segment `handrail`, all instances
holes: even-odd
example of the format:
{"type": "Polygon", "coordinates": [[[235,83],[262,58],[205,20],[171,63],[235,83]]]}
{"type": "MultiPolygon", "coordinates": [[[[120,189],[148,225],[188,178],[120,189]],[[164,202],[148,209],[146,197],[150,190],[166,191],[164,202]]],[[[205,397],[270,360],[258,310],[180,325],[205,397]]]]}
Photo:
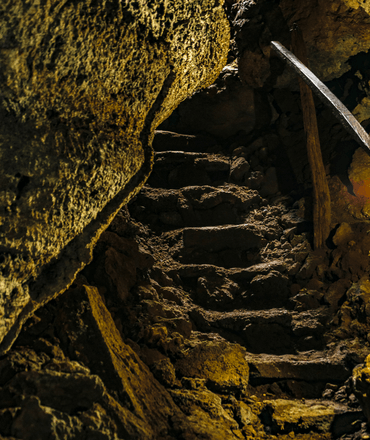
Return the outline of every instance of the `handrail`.
{"type": "Polygon", "coordinates": [[[336,117],[344,127],[354,138],[358,142],[363,146],[370,150],[370,138],[365,130],[353,115],[339,99],[294,55],[294,54],[287,49],[278,41],[272,41],[271,46],[280,58],[286,61],[289,67],[291,67],[305,82],[322,101],[329,107],[330,107],[336,117]]]}

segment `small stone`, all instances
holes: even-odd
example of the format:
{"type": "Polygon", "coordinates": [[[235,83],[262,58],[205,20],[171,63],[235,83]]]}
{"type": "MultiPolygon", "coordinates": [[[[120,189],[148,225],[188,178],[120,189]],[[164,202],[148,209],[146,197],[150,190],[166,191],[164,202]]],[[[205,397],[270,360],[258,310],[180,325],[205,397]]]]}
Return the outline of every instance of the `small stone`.
{"type": "Polygon", "coordinates": [[[238,183],[242,182],[245,177],[249,171],[250,170],[250,166],[249,164],[244,157],[239,157],[233,161],[231,166],[230,169],[230,177],[231,181],[238,183]]]}
{"type": "Polygon", "coordinates": [[[232,153],[232,156],[235,157],[246,157],[247,155],[247,151],[246,147],[242,146],[235,148],[232,153]]]}
{"type": "Polygon", "coordinates": [[[177,384],[177,382],[175,370],[172,364],[168,358],[165,358],[153,364],[151,368],[152,371],[157,380],[165,386],[170,387],[170,388],[177,384]]]}

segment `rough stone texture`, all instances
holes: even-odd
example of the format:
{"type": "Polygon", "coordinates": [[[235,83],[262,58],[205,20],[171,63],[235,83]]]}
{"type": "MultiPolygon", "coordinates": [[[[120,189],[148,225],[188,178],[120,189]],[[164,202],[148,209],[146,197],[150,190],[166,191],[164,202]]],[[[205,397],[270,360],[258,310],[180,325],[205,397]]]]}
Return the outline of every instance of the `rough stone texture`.
{"type": "MultiPolygon", "coordinates": [[[[368,24],[370,19],[368,5],[360,0],[337,0],[330,2],[320,0],[314,3],[310,2],[297,2],[293,0],[283,0],[272,5],[269,1],[246,2],[240,2],[234,6],[233,10],[234,19],[233,23],[236,33],[235,37],[239,52],[239,69],[242,80],[254,88],[266,85],[271,79],[271,72],[276,78],[279,68],[274,61],[270,61],[271,50],[270,45],[270,40],[277,40],[288,46],[290,42],[289,30],[296,22],[302,30],[307,47],[310,66],[316,75],[324,82],[340,76],[351,68],[348,63],[349,58],[359,53],[368,51],[370,47],[370,39],[368,31],[368,24]]],[[[289,73],[279,80],[279,86],[286,85],[296,76],[289,73]]]]}
{"type": "Polygon", "coordinates": [[[222,72],[216,83],[202,91],[195,94],[181,105],[175,115],[163,124],[164,129],[171,126],[171,121],[176,119],[176,132],[193,134],[194,133],[205,132],[213,136],[223,138],[227,138],[240,130],[244,130],[249,133],[254,128],[256,121],[254,95],[253,89],[242,84],[238,76],[238,72],[235,66],[227,66],[222,72]]]}
{"type": "Polygon", "coordinates": [[[370,403],[369,399],[370,371],[370,355],[366,359],[364,364],[359,365],[353,370],[353,374],[352,378],[354,391],[361,404],[365,415],[367,419],[368,423],[370,423],[370,403]]]}
{"type": "Polygon", "coordinates": [[[245,349],[237,344],[229,344],[225,342],[213,343],[215,342],[203,342],[188,350],[181,359],[176,362],[175,367],[182,376],[189,377],[195,377],[205,379],[208,387],[221,391],[234,390],[246,388],[249,376],[249,370],[247,362],[245,360],[245,349]]]}
{"type": "Polygon", "coordinates": [[[106,308],[96,288],[87,286],[71,289],[61,305],[63,307],[58,311],[57,324],[60,334],[66,345],[70,347],[70,351],[104,381],[106,387],[118,395],[120,401],[126,402],[134,415],[139,418],[141,427],[147,422],[145,438],[150,438],[168,430],[169,419],[181,419],[182,415],[166,391],[154,378],[147,367],[138,357],[129,346],[124,343],[109,312],[106,308]],[[82,313],[84,317],[83,321],[79,318],[82,313]],[[95,357],[91,354],[95,352],[95,357]]]}
{"type": "MultiPolygon", "coordinates": [[[[346,435],[348,440],[367,437],[364,419],[348,379],[354,366],[365,359],[370,350],[366,338],[369,283],[362,260],[353,259],[353,253],[367,255],[370,243],[367,239],[368,223],[342,224],[333,230],[332,248],[313,252],[299,216],[301,208],[291,210],[280,201],[265,204],[257,191],[231,184],[224,186],[187,186],[180,189],[147,188],[127,209],[121,210],[94,248],[94,260],[77,278],[69,290],[44,306],[27,322],[11,351],[0,359],[0,436],[38,437],[37,427],[44,438],[118,438],[172,440],[219,439],[312,440],[333,439],[346,435]],[[267,245],[248,249],[251,261],[225,268],[221,254],[215,253],[216,264],[181,264],[181,252],[184,248],[183,230],[174,225],[156,223],[157,231],[150,230],[153,216],[168,212],[213,209],[226,201],[238,209],[242,228],[253,226],[256,234],[266,237],[267,245]],[[136,212],[142,223],[129,215],[136,212]],[[351,338],[356,338],[338,343],[338,338],[351,338]],[[257,254],[260,260],[259,264],[252,263],[257,254]]],[[[226,157],[203,154],[195,156],[207,170],[227,162],[226,157]]],[[[190,240],[194,252],[205,246],[210,249],[213,241],[190,240]]],[[[165,161],[178,165],[189,157],[170,153],[165,161]]],[[[236,235],[233,240],[225,240],[233,254],[241,244],[236,235]]],[[[218,225],[217,230],[230,233],[230,224],[218,225]]]]}
{"type": "Polygon", "coordinates": [[[171,392],[171,396],[188,417],[188,422],[194,431],[195,437],[207,440],[221,440],[228,439],[230,440],[243,439],[244,437],[239,429],[238,424],[223,407],[221,398],[205,388],[198,390],[175,390],[171,392]]]}
{"type": "Polygon", "coordinates": [[[194,1],[147,2],[109,1],[101,5],[91,0],[81,3],[62,3],[55,1],[28,4],[19,0],[1,2],[0,61],[1,65],[0,142],[0,234],[1,256],[0,341],[8,334],[2,345],[1,351],[8,349],[22,323],[31,312],[70,284],[79,270],[90,260],[92,248],[101,233],[121,206],[141,188],[151,170],[152,160],[151,139],[155,127],[168,116],[177,105],[199,87],[210,84],[224,65],[229,41],[228,25],[220,0],[194,1]]]}
{"type": "Polygon", "coordinates": [[[277,399],[271,402],[266,402],[266,407],[272,411],[272,420],[276,430],[279,430],[289,432],[292,426],[296,425],[303,431],[314,427],[319,431],[325,432],[329,431],[335,415],[334,409],[330,406],[321,405],[313,401],[311,405],[303,404],[298,402],[286,400],[277,399]]]}
{"type": "MultiPolygon", "coordinates": [[[[266,91],[271,84],[253,96],[265,96],[276,108],[276,125],[264,126],[271,115],[257,116],[256,120],[263,129],[235,135],[216,144],[205,137],[161,134],[157,143],[156,170],[145,189],[127,209],[121,210],[94,249],[94,261],[78,277],[68,291],[39,309],[28,322],[10,351],[0,358],[0,436],[25,438],[140,439],[170,440],[221,439],[309,440],[338,439],[355,440],[370,438],[361,409],[351,384],[350,375],[354,366],[364,361],[370,350],[369,280],[368,275],[370,242],[369,225],[365,218],[357,221],[347,212],[348,219],[335,220],[326,248],[313,252],[311,248],[309,177],[302,168],[301,176],[304,187],[286,182],[291,173],[282,146],[288,143],[295,152],[295,165],[305,167],[300,146],[304,146],[298,95],[294,90],[266,91]],[[235,158],[243,158],[239,175],[232,172],[235,158]],[[242,241],[251,234],[256,238],[252,247],[242,241]]],[[[337,152],[342,153],[342,134],[319,106],[321,128],[326,125],[327,142],[337,144],[337,152]]],[[[358,91],[355,70],[350,70],[339,82],[344,94],[358,91]]],[[[362,365],[355,391],[360,401],[367,399],[368,374],[362,365]]],[[[264,4],[274,10],[275,2],[238,2],[238,6],[264,4]]],[[[225,86],[236,79],[228,77],[227,68],[223,75],[225,86]]],[[[348,62],[354,68],[363,58],[356,57],[348,62]]],[[[257,24],[265,20],[256,14],[257,24]]],[[[251,35],[259,35],[255,28],[251,35]]]]}
{"type": "Polygon", "coordinates": [[[334,177],[330,180],[331,192],[333,195],[332,204],[334,211],[334,221],[339,221],[352,222],[360,220],[368,220],[370,217],[370,175],[369,171],[370,161],[369,152],[359,147],[354,153],[348,171],[348,176],[346,180],[341,179],[334,177]]]}

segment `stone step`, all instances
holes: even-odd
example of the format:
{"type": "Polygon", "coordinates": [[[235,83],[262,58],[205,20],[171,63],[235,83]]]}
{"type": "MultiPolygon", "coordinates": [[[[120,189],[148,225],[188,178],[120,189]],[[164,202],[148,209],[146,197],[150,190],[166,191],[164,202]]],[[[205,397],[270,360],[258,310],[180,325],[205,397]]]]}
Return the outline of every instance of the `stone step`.
{"type": "Polygon", "coordinates": [[[270,263],[260,264],[243,269],[234,268],[228,269],[211,265],[189,265],[179,266],[167,272],[169,276],[186,286],[194,303],[203,307],[213,310],[221,310],[225,311],[240,308],[252,310],[286,307],[290,306],[289,299],[291,295],[290,286],[287,276],[283,274],[288,267],[278,260],[270,263]]]}
{"type": "Polygon", "coordinates": [[[361,410],[351,408],[346,405],[335,402],[319,400],[308,400],[302,401],[282,399],[275,399],[273,400],[263,400],[264,408],[260,416],[262,423],[268,426],[270,433],[275,437],[275,435],[284,435],[284,438],[296,438],[309,432],[313,433],[311,438],[356,438],[354,437],[341,437],[347,434],[351,434],[361,429],[361,424],[366,420],[361,410]]]}
{"type": "Polygon", "coordinates": [[[230,225],[196,228],[183,228],[183,248],[180,252],[179,257],[181,263],[211,264],[227,268],[236,267],[247,267],[253,264],[261,262],[260,251],[267,245],[268,241],[265,237],[268,233],[268,228],[263,225],[258,225],[258,227],[252,223],[246,223],[238,225],[230,225]]]}
{"type": "Polygon", "coordinates": [[[249,310],[241,309],[228,312],[219,312],[206,310],[200,307],[195,307],[189,314],[199,332],[217,332],[228,340],[239,343],[252,353],[266,353],[279,355],[284,354],[295,354],[299,351],[314,349],[319,350],[323,348],[324,342],[322,338],[325,329],[324,325],[328,319],[327,309],[323,308],[308,312],[299,313],[280,308],[261,310],[249,310]]]}
{"type": "Polygon", "coordinates": [[[266,275],[273,270],[281,273],[285,273],[288,270],[287,263],[281,260],[277,259],[247,267],[248,268],[228,268],[230,269],[209,264],[180,264],[176,267],[165,270],[166,274],[172,277],[178,276],[186,283],[194,283],[200,277],[224,277],[232,280],[236,282],[247,282],[252,280],[255,276],[262,275],[266,275]]]}
{"type": "Polygon", "coordinates": [[[243,222],[251,210],[259,206],[261,199],[257,191],[239,187],[233,184],[228,184],[217,188],[212,186],[192,186],[179,189],[161,189],[145,186],[130,207],[131,214],[140,221],[147,223],[153,228],[162,229],[186,226],[190,227],[205,226],[213,226],[227,224],[238,224],[243,222]]]}
{"type": "Polygon", "coordinates": [[[219,186],[229,181],[230,169],[230,160],[228,157],[218,154],[197,153],[193,152],[173,151],[167,151],[165,152],[160,152],[155,155],[155,161],[152,173],[147,181],[148,185],[157,188],[179,188],[188,186],[203,185],[208,185],[219,186]]]}
{"type": "Polygon", "coordinates": [[[158,152],[169,151],[196,152],[205,152],[211,148],[215,148],[216,144],[216,140],[210,137],[206,136],[199,135],[195,136],[193,135],[181,134],[168,131],[156,130],[153,142],[153,149],[158,152]]]}
{"type": "Polygon", "coordinates": [[[252,384],[259,383],[265,381],[289,379],[290,380],[300,380],[310,382],[320,381],[334,383],[341,383],[350,377],[352,373],[352,369],[348,367],[348,353],[339,350],[313,351],[314,350],[295,354],[276,355],[263,353],[259,354],[247,353],[246,359],[250,367],[250,379],[252,384]]]}

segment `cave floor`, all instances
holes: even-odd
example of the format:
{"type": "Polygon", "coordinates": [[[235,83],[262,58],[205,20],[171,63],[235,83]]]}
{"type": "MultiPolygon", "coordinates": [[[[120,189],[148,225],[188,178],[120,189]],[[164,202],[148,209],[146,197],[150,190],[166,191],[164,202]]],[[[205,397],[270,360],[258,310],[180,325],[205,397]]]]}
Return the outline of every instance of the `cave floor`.
{"type": "MultiPolygon", "coordinates": [[[[277,174],[289,173],[289,167],[276,169],[266,166],[263,160],[251,162],[246,150],[238,147],[229,155],[216,145],[195,152],[175,150],[179,140],[172,137],[173,143],[166,141],[166,151],[161,151],[158,142],[154,170],[145,188],[129,206],[129,212],[138,229],[138,244],[155,259],[152,275],[156,294],[142,299],[146,306],[147,318],[154,329],[164,325],[169,336],[177,333],[181,335],[184,345],[190,352],[200,345],[224,342],[238,344],[246,349],[245,357],[249,366],[249,380],[246,390],[239,389],[239,398],[258,401],[264,409],[257,410],[258,423],[245,425],[241,432],[248,436],[249,428],[253,437],[306,435],[311,439],[317,432],[320,438],[366,438],[364,418],[351,386],[352,369],[370,353],[368,341],[368,318],[353,311],[353,289],[366,293],[368,258],[370,247],[367,222],[335,225],[324,249],[312,250],[312,224],[310,220],[310,194],[300,194],[291,186],[281,191],[277,174]],[[322,427],[323,414],[332,410],[336,421],[322,427]],[[280,405],[293,405],[279,420],[280,405]],[[301,409],[309,412],[299,417],[301,409]]],[[[200,372],[200,361],[189,355],[194,366],[182,371],[176,350],[172,352],[160,338],[155,344],[150,336],[148,344],[167,355],[175,370],[176,378],[182,380],[186,376],[204,378],[211,391],[220,391],[223,387],[200,372]]],[[[151,366],[158,379],[166,382],[166,366],[162,369],[154,362],[151,366]]],[[[222,371],[224,365],[215,361],[214,369],[222,371]]],[[[133,334],[132,339],[139,343],[147,342],[133,334]]],[[[144,354],[143,358],[150,364],[152,360],[144,354]]]]}
{"type": "Polygon", "coordinates": [[[228,439],[368,439],[366,420],[353,385],[352,369],[369,355],[370,284],[367,273],[370,244],[367,222],[334,224],[325,248],[312,250],[312,224],[310,220],[310,194],[296,188],[287,166],[273,167],[261,144],[258,149],[234,146],[229,150],[198,137],[196,151],[184,147],[188,141],[180,135],[166,134],[163,151],[158,141],[154,168],[146,186],[129,205],[118,214],[95,248],[93,261],[78,277],[69,290],[43,307],[28,321],[11,351],[0,360],[0,433],[4,438],[45,439],[153,439],[157,440],[228,439]]]}

